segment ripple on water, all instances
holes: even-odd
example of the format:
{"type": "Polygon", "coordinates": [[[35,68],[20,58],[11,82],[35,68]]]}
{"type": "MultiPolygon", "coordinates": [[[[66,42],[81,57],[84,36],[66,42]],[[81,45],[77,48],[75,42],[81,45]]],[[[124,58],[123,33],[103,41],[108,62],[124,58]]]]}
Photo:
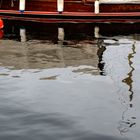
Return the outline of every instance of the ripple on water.
{"type": "MultiPolygon", "coordinates": [[[[12,25],[12,34],[14,31],[16,39],[6,38],[10,34],[7,34],[9,26],[5,28],[5,39],[1,40],[0,49],[0,140],[139,140],[139,136],[140,124],[138,120],[140,119],[138,110],[140,109],[139,100],[139,67],[138,63],[139,57],[139,41],[133,36],[117,36],[100,38],[100,36],[93,38],[94,30],[91,31],[95,25],[90,24],[89,29],[86,24],[86,33],[80,28],[85,26],[83,25],[74,25],[79,29],[68,30],[74,26],[70,26],[54,24],[45,26],[41,24],[43,26],[30,26],[34,29],[41,31],[39,36],[37,31],[32,30],[28,27],[24,28],[25,34],[27,28],[27,36],[20,34],[20,40],[19,35],[20,29],[12,25]],[[53,29],[49,27],[53,25],[53,29]],[[13,27],[15,27],[15,33],[13,27]]],[[[109,24],[103,26],[113,26],[112,31],[115,26],[109,24]]]]}

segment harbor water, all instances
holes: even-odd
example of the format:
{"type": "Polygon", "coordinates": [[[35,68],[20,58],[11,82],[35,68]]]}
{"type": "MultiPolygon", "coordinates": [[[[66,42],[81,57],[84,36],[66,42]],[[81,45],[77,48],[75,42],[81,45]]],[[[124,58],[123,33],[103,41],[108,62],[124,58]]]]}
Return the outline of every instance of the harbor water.
{"type": "Polygon", "coordinates": [[[0,140],[139,140],[140,134],[139,132],[140,128],[140,72],[140,24],[95,24],[91,23],[87,24],[65,24],[28,22],[4,21],[5,26],[3,30],[0,30],[0,116],[0,140]]]}

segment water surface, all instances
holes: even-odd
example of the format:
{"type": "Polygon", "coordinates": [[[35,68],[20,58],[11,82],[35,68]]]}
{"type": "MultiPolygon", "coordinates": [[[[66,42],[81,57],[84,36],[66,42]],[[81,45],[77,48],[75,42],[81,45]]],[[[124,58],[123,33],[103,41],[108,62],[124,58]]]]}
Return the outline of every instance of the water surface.
{"type": "Polygon", "coordinates": [[[140,66],[139,60],[140,54],[140,45],[138,29],[140,25],[130,24],[123,25],[101,24],[56,24],[34,23],[20,23],[9,21],[5,21],[5,27],[3,31],[3,36],[0,41],[0,139],[5,140],[139,140],[140,121],[140,104],[139,100],[140,82],[140,78],[139,74],[140,66]]]}

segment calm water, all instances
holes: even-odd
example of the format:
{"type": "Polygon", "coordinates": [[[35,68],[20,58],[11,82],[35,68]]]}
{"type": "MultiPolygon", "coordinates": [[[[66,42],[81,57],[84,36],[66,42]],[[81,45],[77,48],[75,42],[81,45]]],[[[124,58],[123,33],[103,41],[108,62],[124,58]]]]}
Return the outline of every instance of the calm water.
{"type": "Polygon", "coordinates": [[[13,21],[5,21],[5,29],[0,31],[1,40],[0,41],[0,140],[139,140],[140,134],[140,86],[140,33],[139,35],[140,25],[130,24],[82,24],[56,24],[34,23],[27,22],[21,23],[13,21]]]}

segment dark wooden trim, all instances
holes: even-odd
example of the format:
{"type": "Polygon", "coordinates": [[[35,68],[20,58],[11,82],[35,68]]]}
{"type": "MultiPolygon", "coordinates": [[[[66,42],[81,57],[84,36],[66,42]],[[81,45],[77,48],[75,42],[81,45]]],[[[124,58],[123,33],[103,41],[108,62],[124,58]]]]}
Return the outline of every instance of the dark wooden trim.
{"type": "Polygon", "coordinates": [[[25,11],[24,14],[22,14],[18,11],[12,10],[0,10],[0,17],[4,19],[8,19],[23,20],[37,21],[42,22],[77,22],[140,22],[140,12],[122,13],[105,13],[95,14],[92,12],[64,12],[61,14],[60,14],[57,12],[48,12],[30,11],[25,11]]]}

